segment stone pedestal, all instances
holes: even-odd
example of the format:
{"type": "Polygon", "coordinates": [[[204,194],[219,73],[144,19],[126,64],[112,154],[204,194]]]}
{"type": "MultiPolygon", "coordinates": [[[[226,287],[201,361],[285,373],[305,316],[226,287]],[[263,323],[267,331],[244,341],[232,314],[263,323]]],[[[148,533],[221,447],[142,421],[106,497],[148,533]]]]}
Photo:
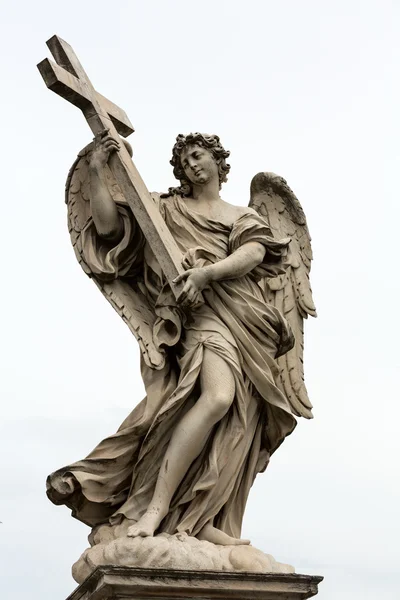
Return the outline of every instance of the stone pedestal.
{"type": "Polygon", "coordinates": [[[265,574],[204,571],[190,571],[166,569],[149,569],[126,567],[101,566],[97,568],[66,600],[154,600],[158,599],[173,600],[189,600],[193,599],[206,600],[304,600],[310,598],[318,593],[318,584],[322,581],[323,577],[286,573],[269,573],[265,574]]]}

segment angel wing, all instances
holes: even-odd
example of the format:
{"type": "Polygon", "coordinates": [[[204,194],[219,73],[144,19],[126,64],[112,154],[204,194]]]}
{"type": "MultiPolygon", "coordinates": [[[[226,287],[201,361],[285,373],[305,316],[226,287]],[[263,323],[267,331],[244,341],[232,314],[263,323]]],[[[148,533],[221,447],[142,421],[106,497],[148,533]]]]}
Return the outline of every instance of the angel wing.
{"type": "MultiPolygon", "coordinates": [[[[92,278],[103,294],[127,325],[138,341],[143,357],[147,365],[156,369],[161,369],[165,363],[165,354],[156,347],[153,342],[153,325],[156,317],[153,309],[146,296],[141,290],[141,276],[139,275],[135,281],[125,281],[120,278],[110,282],[103,282],[94,275],[85,260],[82,248],[82,231],[91,220],[90,203],[90,184],[89,161],[93,143],[91,143],[80,152],[69,172],[66,183],[65,198],[68,210],[68,227],[77,260],[87,275],[92,278]]],[[[118,185],[109,168],[106,166],[106,176],[109,189],[114,201],[118,204],[128,205],[118,185]]]]}
{"type": "Polygon", "coordinates": [[[260,282],[270,303],[279,309],[291,325],[295,336],[295,345],[293,349],[277,359],[280,370],[279,386],[290,402],[294,414],[313,419],[312,408],[304,381],[303,355],[304,343],[303,321],[310,315],[316,317],[316,311],[313,300],[309,277],[312,257],[311,240],[305,215],[298,199],[282,177],[269,172],[257,174],[252,180],[249,205],[268,221],[274,237],[278,238],[291,237],[288,255],[288,268],[285,274],[274,278],[264,279],[260,282]]]}

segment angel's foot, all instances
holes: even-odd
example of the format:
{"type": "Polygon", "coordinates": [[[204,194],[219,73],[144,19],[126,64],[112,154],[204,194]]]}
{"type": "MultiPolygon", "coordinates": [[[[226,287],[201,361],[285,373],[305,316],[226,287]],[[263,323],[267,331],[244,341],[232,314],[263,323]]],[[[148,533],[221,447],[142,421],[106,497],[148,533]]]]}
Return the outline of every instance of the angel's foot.
{"type": "Polygon", "coordinates": [[[230,545],[250,545],[250,540],[239,539],[232,537],[220,530],[216,528],[210,524],[206,524],[197,536],[199,539],[208,541],[214,544],[227,546],[230,545]]]}
{"type": "Polygon", "coordinates": [[[161,511],[160,509],[148,509],[135,525],[130,526],[127,531],[127,537],[142,537],[153,536],[155,531],[156,531],[165,515],[161,511]]]}

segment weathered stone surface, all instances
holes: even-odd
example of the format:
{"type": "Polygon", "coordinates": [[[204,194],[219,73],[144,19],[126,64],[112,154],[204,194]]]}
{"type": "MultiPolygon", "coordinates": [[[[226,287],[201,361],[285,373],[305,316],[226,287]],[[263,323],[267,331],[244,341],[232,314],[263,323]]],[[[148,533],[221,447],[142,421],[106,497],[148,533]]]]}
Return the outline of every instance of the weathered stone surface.
{"type": "Polygon", "coordinates": [[[240,573],[194,572],[186,570],[125,568],[101,566],[75,590],[66,600],[108,600],[116,598],[120,600],[155,600],[156,598],[189,600],[197,598],[203,600],[305,600],[318,594],[318,584],[322,581],[322,577],[296,574],[268,574],[240,573]]]}
{"type": "MultiPolygon", "coordinates": [[[[55,504],[66,504],[77,518],[92,528],[89,548],[74,567],[74,575],[79,582],[100,565],[179,569],[232,571],[287,572],[293,570],[248,545],[250,541],[241,539],[242,520],[250,489],[257,475],[265,470],[273,453],[296,426],[295,416],[312,418],[311,406],[304,383],[303,360],[303,319],[315,315],[309,277],[312,256],[311,241],[302,207],[285,180],[271,173],[260,173],[252,180],[250,206],[231,205],[219,195],[230,169],[228,154],[217,135],[195,133],[177,136],[170,161],[179,186],[151,196],[131,159],[132,153],[119,137],[133,131],[126,114],[95,91],[73,49],[56,35],[48,43],[57,65],[45,60],[38,67],[49,88],[81,108],[96,139],[79,154],[68,176],[66,191],[69,230],[77,259],[137,338],[143,357],[141,369],[147,397],[132,410],[116,433],[102,441],[86,458],[57,470],[48,477],[47,494],[55,504]]],[[[99,377],[109,361],[118,358],[105,347],[104,362],[91,377],[99,377]]],[[[304,580],[292,574],[285,585],[304,580]]],[[[294,597],[288,588],[280,588],[286,599],[294,597]]]]}
{"type": "Polygon", "coordinates": [[[104,527],[103,535],[97,533],[96,542],[92,547],[87,549],[73,567],[72,572],[75,580],[80,584],[98,567],[106,565],[127,566],[146,568],[161,568],[175,570],[238,572],[273,573],[294,573],[294,567],[276,561],[273,557],[251,546],[245,545],[228,546],[218,545],[183,534],[170,535],[164,534],[153,537],[133,537],[121,536],[114,539],[107,537],[107,529],[110,534],[110,528],[104,527]]]}

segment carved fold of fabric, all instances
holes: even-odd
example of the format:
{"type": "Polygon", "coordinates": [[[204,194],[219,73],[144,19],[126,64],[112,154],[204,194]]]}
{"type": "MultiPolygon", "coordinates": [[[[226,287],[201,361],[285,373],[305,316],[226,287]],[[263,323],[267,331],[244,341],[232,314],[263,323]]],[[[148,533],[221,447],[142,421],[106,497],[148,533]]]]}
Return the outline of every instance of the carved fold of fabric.
{"type": "Polygon", "coordinates": [[[116,433],[100,442],[86,458],[57,470],[47,478],[46,486],[49,499],[56,504],[64,504],[70,508],[74,517],[92,527],[108,521],[111,516],[126,500],[128,496],[142,443],[155,417],[176,388],[176,373],[167,365],[161,370],[150,369],[142,362],[142,372],[147,394],[146,398],[136,406],[121,425],[116,433]]]}
{"type": "Polygon", "coordinates": [[[137,272],[142,270],[144,240],[144,236],[131,215],[129,210],[123,206],[118,205],[118,211],[123,221],[124,233],[122,240],[117,244],[113,244],[103,240],[98,235],[93,221],[91,218],[82,232],[82,249],[85,260],[91,270],[93,275],[101,281],[110,281],[120,277],[133,277],[137,272]]]}
{"type": "Polygon", "coordinates": [[[208,521],[234,537],[240,536],[241,523],[249,491],[256,475],[265,469],[270,456],[296,425],[289,403],[276,384],[279,371],[275,358],[293,346],[293,336],[287,322],[276,308],[267,304],[264,293],[256,282],[260,272],[274,276],[284,271],[285,254],[289,240],[274,241],[271,237],[268,225],[262,218],[252,214],[244,215],[231,226],[188,210],[183,199],[172,197],[160,203],[160,210],[182,253],[186,267],[200,266],[221,260],[249,241],[261,242],[266,249],[265,262],[249,275],[237,279],[211,283],[204,291],[204,303],[191,311],[190,319],[185,319],[176,303],[155,259],[126,209],[119,207],[124,224],[124,238],[114,249],[97,240],[92,223],[87,226],[84,239],[85,257],[95,276],[102,280],[127,277],[141,267],[141,284],[151,301],[155,317],[152,327],[153,342],[158,347],[165,347],[167,359],[163,370],[154,370],[142,361],[142,373],[147,396],[132,412],[114,435],[102,441],[88,457],[51,475],[48,484],[48,495],[55,502],[68,504],[77,518],[93,526],[107,521],[115,523],[124,518],[136,520],[142,516],[151,501],[160,468],[172,434],[185,414],[198,399],[200,374],[205,350],[218,355],[230,366],[235,382],[235,398],[228,412],[214,428],[206,446],[188,470],[172,501],[170,509],[159,530],[171,533],[183,531],[195,536],[208,521]],[[172,355],[167,349],[174,346],[172,355]]]}
{"type": "Polygon", "coordinates": [[[213,253],[201,247],[190,248],[183,256],[182,263],[185,269],[194,268],[201,268],[209,264],[213,264],[218,261],[218,257],[213,253]]]}
{"type": "Polygon", "coordinates": [[[157,298],[154,309],[157,317],[153,327],[153,340],[157,348],[161,349],[174,346],[179,342],[182,331],[182,322],[177,305],[176,300],[168,283],[165,283],[162,288],[157,298]]]}
{"type": "Polygon", "coordinates": [[[266,250],[263,262],[257,267],[251,273],[256,280],[266,277],[273,277],[285,273],[286,267],[284,262],[287,254],[287,250],[291,240],[290,238],[286,238],[279,240],[275,240],[272,235],[269,225],[262,216],[249,213],[239,218],[233,225],[229,238],[229,252],[232,253],[245,243],[250,242],[257,242],[262,244],[266,250]]]}

